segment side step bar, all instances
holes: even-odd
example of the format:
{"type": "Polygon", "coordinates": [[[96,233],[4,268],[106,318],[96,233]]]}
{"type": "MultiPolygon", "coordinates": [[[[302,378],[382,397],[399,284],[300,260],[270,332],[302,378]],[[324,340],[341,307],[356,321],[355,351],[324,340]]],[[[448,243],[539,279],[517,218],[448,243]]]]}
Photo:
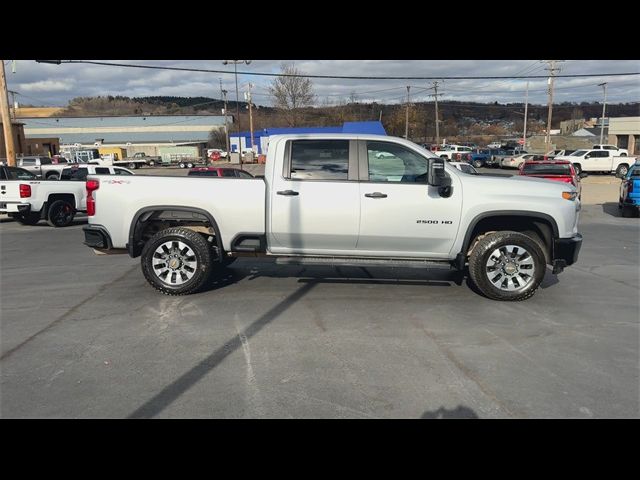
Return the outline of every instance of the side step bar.
{"type": "Polygon", "coordinates": [[[348,267],[390,267],[413,268],[452,268],[451,262],[447,260],[440,261],[393,259],[363,258],[322,257],[283,256],[276,259],[276,264],[285,265],[326,265],[348,267]]]}

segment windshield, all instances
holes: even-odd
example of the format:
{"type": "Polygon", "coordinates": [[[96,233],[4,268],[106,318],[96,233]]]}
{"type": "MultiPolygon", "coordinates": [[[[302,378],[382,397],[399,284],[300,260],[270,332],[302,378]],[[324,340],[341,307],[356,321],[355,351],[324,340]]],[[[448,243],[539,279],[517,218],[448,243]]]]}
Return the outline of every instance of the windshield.
{"type": "Polygon", "coordinates": [[[581,156],[585,155],[588,151],[586,150],[578,150],[569,155],[570,156],[581,156]]]}
{"type": "Polygon", "coordinates": [[[629,175],[629,177],[637,178],[640,177],[640,166],[636,167],[634,167],[630,170],[629,175]]]}
{"type": "Polygon", "coordinates": [[[541,175],[562,175],[564,176],[571,175],[570,164],[543,164],[539,163],[537,164],[525,164],[523,168],[523,172],[526,176],[528,174],[541,175]]]}

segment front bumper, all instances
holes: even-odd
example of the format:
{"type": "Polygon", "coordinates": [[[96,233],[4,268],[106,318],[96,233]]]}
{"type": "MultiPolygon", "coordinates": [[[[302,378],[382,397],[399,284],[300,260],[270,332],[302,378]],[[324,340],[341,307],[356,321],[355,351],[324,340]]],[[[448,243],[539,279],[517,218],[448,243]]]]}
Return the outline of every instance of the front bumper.
{"type": "Polygon", "coordinates": [[[552,264],[553,266],[553,273],[560,273],[565,267],[573,264],[577,261],[583,238],[581,234],[577,233],[569,238],[558,238],[554,239],[552,264]]]}
{"type": "Polygon", "coordinates": [[[113,248],[112,242],[109,234],[107,230],[103,227],[99,225],[88,225],[82,228],[85,236],[84,244],[92,248],[99,249],[103,249],[108,250],[113,248]]]}

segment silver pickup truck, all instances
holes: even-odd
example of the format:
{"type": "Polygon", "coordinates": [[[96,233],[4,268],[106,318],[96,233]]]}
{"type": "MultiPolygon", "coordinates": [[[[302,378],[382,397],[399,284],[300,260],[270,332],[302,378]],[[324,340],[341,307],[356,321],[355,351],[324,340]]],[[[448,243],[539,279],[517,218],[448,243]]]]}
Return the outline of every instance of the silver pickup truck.
{"type": "Polygon", "coordinates": [[[463,271],[468,268],[470,279],[485,296],[498,300],[522,300],[532,296],[542,281],[549,264],[557,274],[577,260],[582,238],[578,231],[579,200],[575,186],[523,176],[502,177],[467,174],[449,165],[447,161],[411,142],[396,137],[348,134],[273,135],[270,139],[263,178],[133,176],[125,178],[89,176],[87,180],[89,225],[84,228],[86,245],[100,252],[122,252],[141,259],[141,268],[150,285],[168,295],[188,294],[200,290],[217,271],[241,255],[276,257],[276,263],[414,267],[447,266],[463,271]]]}

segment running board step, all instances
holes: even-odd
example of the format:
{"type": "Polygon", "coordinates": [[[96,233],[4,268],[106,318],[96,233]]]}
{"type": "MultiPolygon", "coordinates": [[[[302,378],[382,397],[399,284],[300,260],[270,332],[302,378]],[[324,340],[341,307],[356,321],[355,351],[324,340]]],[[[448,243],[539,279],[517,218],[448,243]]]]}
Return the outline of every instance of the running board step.
{"type": "Polygon", "coordinates": [[[383,259],[361,258],[323,257],[312,257],[291,256],[287,257],[278,257],[275,262],[281,265],[326,265],[348,267],[390,267],[413,268],[443,268],[450,269],[452,264],[448,261],[410,260],[398,259],[383,259]]]}

